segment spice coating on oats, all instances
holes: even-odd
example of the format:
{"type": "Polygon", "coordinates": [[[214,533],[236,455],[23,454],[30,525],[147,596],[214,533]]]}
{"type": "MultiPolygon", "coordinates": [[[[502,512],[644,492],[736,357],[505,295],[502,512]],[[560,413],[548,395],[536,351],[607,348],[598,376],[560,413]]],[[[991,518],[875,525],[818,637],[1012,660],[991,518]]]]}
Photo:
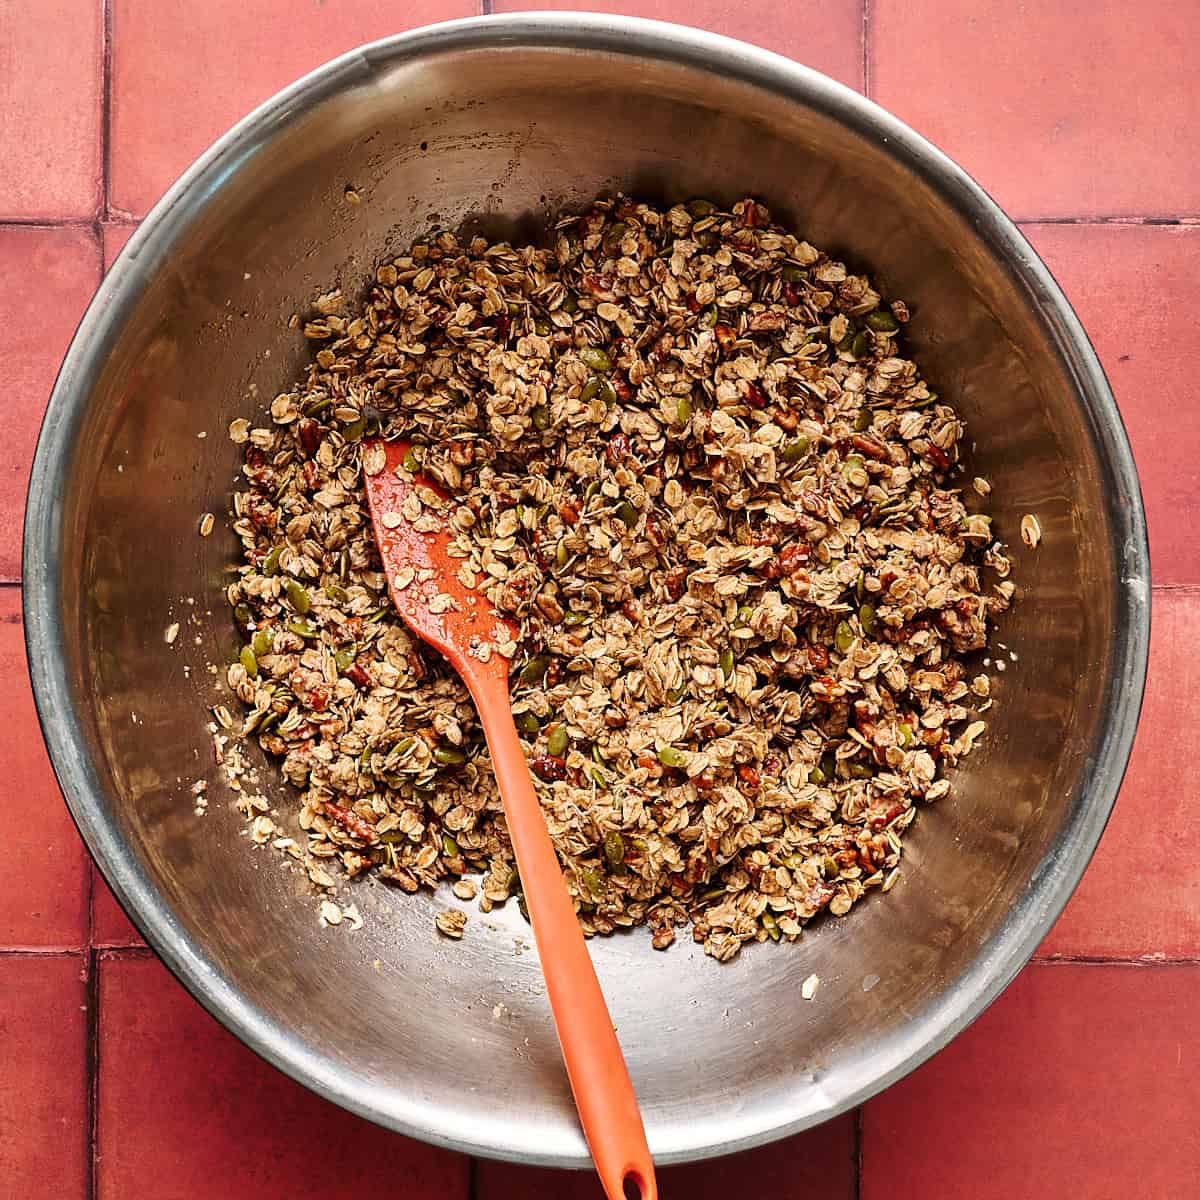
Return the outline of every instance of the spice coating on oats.
{"type": "Polygon", "coordinates": [[[957,471],[963,424],[900,352],[906,306],[883,303],[868,281],[777,226],[754,200],[723,211],[703,200],[664,211],[623,199],[559,221],[549,249],[439,236],[384,265],[357,311],[337,291],[321,297],[303,332],[319,347],[305,379],[273,402],[267,428],[234,421],[230,436],[246,445],[245,489],[235,496],[235,523],[245,556],[228,596],[247,642],[227,679],[248,710],[244,725],[298,789],[311,854],[338,860],[352,876],[372,869],[409,892],[478,871],[484,912],[520,892],[476,713],[460,680],[410,633],[390,606],[363,497],[364,436],[401,436],[415,444],[405,468],[438,482],[451,499],[423,501],[454,529],[461,581],[484,591],[518,628],[479,650],[512,661],[514,710],[568,884],[587,933],[646,923],[661,950],[685,924],[715,959],[730,959],[747,940],[793,941],[816,913],[845,914],[872,886],[891,887],[915,802],[945,795],[951,767],[982,733],[989,682],[968,664],[1014,591],[987,515],[966,509],[957,471]]]}

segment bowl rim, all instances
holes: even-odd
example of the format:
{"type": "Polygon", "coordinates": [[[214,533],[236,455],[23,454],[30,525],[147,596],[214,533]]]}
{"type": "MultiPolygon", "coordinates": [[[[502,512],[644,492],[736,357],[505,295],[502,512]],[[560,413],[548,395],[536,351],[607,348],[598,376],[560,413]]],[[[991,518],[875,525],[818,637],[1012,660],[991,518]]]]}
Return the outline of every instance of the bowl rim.
{"type": "Polygon", "coordinates": [[[72,698],[64,654],[59,577],[63,536],[60,480],[69,462],[91,390],[162,248],[202,210],[222,180],[260,145],[329,97],[402,62],[447,51],[513,46],[637,54],[722,74],[831,115],[854,131],[885,143],[965,217],[1022,286],[1072,380],[1104,480],[1119,580],[1113,580],[1115,623],[1111,686],[1103,701],[1094,754],[1077,781],[1078,801],[1011,914],[951,992],[913,1020],[922,1027],[902,1061],[806,1117],[790,1119],[783,1103],[736,1138],[709,1121],[676,1135],[658,1163],[683,1162],[750,1148],[830,1120],[883,1090],[928,1059],[981,1014],[1025,965],[1068,900],[1090,860],[1112,810],[1132,746],[1147,672],[1151,589],[1147,532],[1139,484],[1124,426],[1095,351],[1057,283],[1013,223],[982,188],[930,142],[867,98],[816,71],[773,53],[723,36],[664,22],[594,13],[532,13],[468,18],[419,28],[359,47],[324,64],[257,107],[194,161],[150,211],[102,282],[78,326],[48,401],[30,475],[23,542],[23,615],[29,667],[38,716],[54,770],[76,825],[110,886],[148,943],[200,1003],[240,1040],[280,1070],[334,1103],[389,1129],[450,1149],[491,1158],[564,1167],[588,1166],[587,1153],[552,1153],[511,1122],[490,1137],[488,1122],[464,1123],[417,1101],[402,1112],[380,1105],[339,1067],[245,999],[182,928],[109,819],[72,698]]]}

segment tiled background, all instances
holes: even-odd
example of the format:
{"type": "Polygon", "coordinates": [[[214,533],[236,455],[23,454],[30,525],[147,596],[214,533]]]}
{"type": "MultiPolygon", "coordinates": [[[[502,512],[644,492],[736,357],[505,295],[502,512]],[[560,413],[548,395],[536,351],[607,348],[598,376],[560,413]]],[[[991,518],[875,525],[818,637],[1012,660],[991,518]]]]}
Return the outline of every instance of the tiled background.
{"type": "MultiPolygon", "coordinates": [[[[618,11],[688,21],[783,51],[865,91],[915,125],[968,168],[1022,224],[1075,303],[1108,369],[1139,461],[1150,524],[1156,592],[1150,683],[1136,750],[1116,814],[1083,885],[1034,963],[979,1022],[932,1062],[854,1115],[784,1143],[716,1164],[662,1171],[665,1200],[748,1196],[837,1200],[1194,1197],[1200,1184],[1200,800],[1194,780],[1200,688],[1194,633],[1200,623],[1200,408],[1193,364],[1200,360],[1200,74],[1194,4],[911,0],[608,0],[618,11]]],[[[206,0],[0,0],[0,371],[6,452],[0,471],[0,796],[8,838],[0,880],[0,1198],[347,1200],[371,1193],[421,1200],[524,1200],[599,1197],[593,1180],[474,1162],[390,1135],[337,1111],[272,1071],[216,1026],[148,954],[88,863],[58,795],[41,746],[25,672],[19,601],[19,539],[25,480],[45,399],[75,323],[106,266],[162,190],[196,153],[259,100],[337,51],[414,24],[477,12],[472,0],[206,0]]]]}

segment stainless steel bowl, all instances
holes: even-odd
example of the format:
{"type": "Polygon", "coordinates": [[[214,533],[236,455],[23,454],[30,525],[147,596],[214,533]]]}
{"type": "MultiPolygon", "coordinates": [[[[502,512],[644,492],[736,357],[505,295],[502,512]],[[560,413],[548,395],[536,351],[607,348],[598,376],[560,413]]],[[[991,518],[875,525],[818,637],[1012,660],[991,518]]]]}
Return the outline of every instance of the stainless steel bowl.
{"type": "MultiPolygon", "coordinates": [[[[127,245],[84,318],[51,397],[32,475],[25,541],[25,612],[34,685],[46,739],[68,803],[104,874],[150,942],[204,1006],[267,1059],[328,1098],[393,1129],[481,1155],[568,1166],[586,1162],[529,934],[516,912],[473,919],[467,939],[451,948],[433,934],[433,901],[359,884],[362,931],[322,930],[303,883],[249,844],[213,764],[206,724],[219,687],[206,664],[227,659],[235,642],[220,590],[233,541],[195,533],[200,513],[225,510],[240,456],[224,433],[231,418],[261,406],[292,380],[308,351],[286,320],[335,280],[353,294],[379,258],[434,224],[534,235],[545,215],[613,189],[664,200],[754,194],[814,242],[861,265],[915,308],[910,336],[927,374],[965,413],[975,445],[969,471],[990,477],[999,535],[1014,543],[1021,599],[1004,625],[989,736],[956,775],[952,798],[921,812],[894,892],[813,927],[795,948],[753,947],[722,968],[686,944],[656,955],[641,933],[591,943],[660,1162],[736,1150],[817,1124],[874,1094],[935,1052],[983,1010],[1026,961],[1070,895],[1105,825],[1127,760],[1143,687],[1149,619],[1148,552],[1137,478],[1117,411],[1093,351],[1058,287],[1012,224],[957,166],[887,113],[823,76],[758,49],[679,27],[608,17],[535,15],[456,22],[383,41],[337,59],[265,104],[206,153],[169,192],[127,245]],[[1035,553],[1020,548],[1017,524],[1025,512],[1038,514],[1045,538],[1035,553]],[[193,817],[189,784],[209,779],[209,815],[193,817]],[[821,987],[807,1002],[799,984],[815,973],[821,987]],[[179,619],[184,631],[168,649],[163,629],[179,619]]],[[[265,771],[266,786],[286,813],[286,790],[265,771]]]]}

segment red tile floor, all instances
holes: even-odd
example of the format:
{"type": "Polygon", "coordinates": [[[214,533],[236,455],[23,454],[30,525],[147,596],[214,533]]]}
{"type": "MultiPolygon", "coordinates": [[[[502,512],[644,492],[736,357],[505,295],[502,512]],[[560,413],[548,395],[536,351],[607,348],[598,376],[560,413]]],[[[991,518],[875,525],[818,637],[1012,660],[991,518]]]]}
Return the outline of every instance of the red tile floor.
{"type": "MultiPolygon", "coordinates": [[[[1155,583],[1151,676],[1137,747],[1115,816],[1081,888],[1033,964],[978,1023],[924,1067],[853,1116],[775,1146],[709,1165],[663,1171],[663,1196],[709,1200],[753,1193],[773,1200],[1045,1197],[1158,1199],[1195,1196],[1200,1158],[1200,829],[1192,764],[1200,707],[1200,668],[1191,635],[1200,621],[1200,409],[1191,364],[1200,356],[1200,162],[1193,145],[1200,114],[1200,58],[1189,52],[1195,11],[1161,0],[1144,4],[925,0],[608,0],[619,11],[701,24],[795,56],[880,100],[960,160],[1017,218],[1073,299],[1109,371],[1139,462],[1150,524],[1155,583]]],[[[89,863],[61,803],[41,745],[25,671],[18,584],[23,493],[40,418],[59,359],[96,283],[136,222],[189,159],[257,101],[337,51],[404,26],[477,12],[475,0],[210,0],[195,6],[152,0],[8,0],[0,5],[0,209],[0,357],[7,452],[0,466],[0,803],[10,833],[0,885],[0,1196],[19,1198],[345,1200],[381,1188],[412,1200],[529,1200],[600,1195],[592,1179],[476,1162],[390,1135],[332,1108],[261,1064],[196,1006],[142,945],[89,863]],[[317,1129],[322,1153],[304,1153],[317,1129]]]]}

